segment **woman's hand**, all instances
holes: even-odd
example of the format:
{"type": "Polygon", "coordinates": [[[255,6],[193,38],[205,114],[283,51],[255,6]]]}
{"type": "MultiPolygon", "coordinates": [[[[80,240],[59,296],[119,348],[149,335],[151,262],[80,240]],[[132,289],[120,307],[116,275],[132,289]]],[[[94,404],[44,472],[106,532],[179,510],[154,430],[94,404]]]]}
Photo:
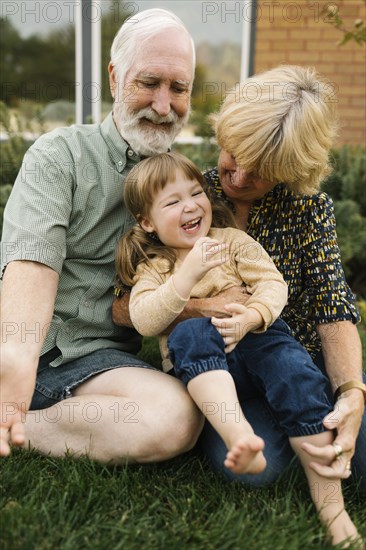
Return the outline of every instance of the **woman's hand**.
{"type": "MultiPolygon", "coordinates": [[[[349,464],[355,452],[356,441],[360,429],[364,408],[364,400],[362,392],[357,389],[351,389],[342,394],[335,404],[332,412],[326,416],[323,422],[326,428],[337,431],[334,443],[343,449],[341,456],[337,459],[334,447],[330,445],[318,448],[308,444],[304,444],[304,450],[313,457],[314,461],[310,466],[323,477],[344,479],[350,476],[349,464]],[[329,460],[329,466],[320,465],[316,459],[329,460]]],[[[349,321],[340,321],[331,323],[320,324],[317,328],[321,340],[327,375],[332,383],[333,391],[339,386],[350,380],[361,380],[362,366],[362,347],[356,326],[349,321]]]]}
{"type": "Polygon", "coordinates": [[[336,437],[334,441],[334,445],[327,445],[323,447],[317,447],[306,442],[302,446],[307,453],[314,458],[314,462],[310,463],[310,467],[320,475],[327,478],[333,478],[346,479],[352,474],[349,465],[355,451],[356,440],[360,429],[364,407],[364,401],[363,394],[355,388],[344,393],[336,403],[332,412],[326,416],[323,422],[325,427],[331,430],[336,429],[336,437]],[[336,454],[337,444],[342,450],[342,454],[337,457],[336,454]],[[328,466],[322,465],[318,462],[318,459],[329,462],[328,466]]]}

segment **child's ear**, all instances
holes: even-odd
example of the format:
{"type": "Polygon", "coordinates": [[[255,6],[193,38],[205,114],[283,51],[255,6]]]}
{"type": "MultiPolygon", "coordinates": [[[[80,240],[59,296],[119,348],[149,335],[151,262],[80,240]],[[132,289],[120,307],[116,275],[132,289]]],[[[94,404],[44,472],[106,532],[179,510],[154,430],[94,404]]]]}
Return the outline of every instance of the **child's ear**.
{"type": "Polygon", "coordinates": [[[140,217],[139,216],[138,221],[139,225],[141,226],[143,230],[149,233],[150,233],[154,232],[155,228],[154,227],[151,223],[148,218],[140,217]]]}

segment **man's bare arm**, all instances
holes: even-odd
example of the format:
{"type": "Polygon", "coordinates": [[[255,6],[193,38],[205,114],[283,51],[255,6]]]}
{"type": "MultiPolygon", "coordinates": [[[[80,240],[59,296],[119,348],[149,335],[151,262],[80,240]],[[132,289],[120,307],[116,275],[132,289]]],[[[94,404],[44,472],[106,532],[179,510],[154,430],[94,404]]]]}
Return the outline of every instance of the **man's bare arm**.
{"type": "Polygon", "coordinates": [[[231,287],[231,288],[222,292],[216,296],[211,298],[197,299],[190,299],[184,310],[177,319],[178,322],[191,318],[204,317],[214,317],[223,318],[231,316],[225,308],[226,305],[232,303],[238,303],[244,305],[250,296],[245,290],[245,287],[231,287]]]}
{"type": "Polygon", "coordinates": [[[120,298],[115,298],[112,307],[112,318],[113,322],[117,325],[129,327],[134,328],[130,318],[129,311],[129,307],[130,293],[126,293],[120,298]]]}
{"type": "Polygon", "coordinates": [[[24,441],[24,432],[22,422],[22,415],[28,408],[34,391],[39,355],[52,318],[58,282],[58,274],[50,268],[40,263],[28,261],[13,261],[7,267],[4,275],[1,296],[1,407],[0,430],[0,456],[6,456],[10,453],[9,441],[16,445],[21,445],[24,441]]]}

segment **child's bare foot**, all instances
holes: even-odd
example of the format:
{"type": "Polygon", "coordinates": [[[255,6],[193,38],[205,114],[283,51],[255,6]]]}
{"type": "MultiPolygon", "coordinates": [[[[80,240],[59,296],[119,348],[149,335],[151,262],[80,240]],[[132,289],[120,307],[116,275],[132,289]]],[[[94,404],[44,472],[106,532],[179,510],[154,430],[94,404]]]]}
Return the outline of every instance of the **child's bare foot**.
{"type": "Polygon", "coordinates": [[[332,521],[327,526],[327,531],[332,544],[333,545],[341,544],[343,542],[342,548],[346,548],[350,547],[364,550],[365,546],[355,526],[349,516],[345,509],[332,521]]]}
{"type": "Polygon", "coordinates": [[[236,442],[227,453],[224,465],[235,474],[256,474],[262,472],[266,466],[266,460],[262,452],[264,445],[264,441],[259,437],[253,434],[248,434],[247,436],[243,437],[236,442]]]}

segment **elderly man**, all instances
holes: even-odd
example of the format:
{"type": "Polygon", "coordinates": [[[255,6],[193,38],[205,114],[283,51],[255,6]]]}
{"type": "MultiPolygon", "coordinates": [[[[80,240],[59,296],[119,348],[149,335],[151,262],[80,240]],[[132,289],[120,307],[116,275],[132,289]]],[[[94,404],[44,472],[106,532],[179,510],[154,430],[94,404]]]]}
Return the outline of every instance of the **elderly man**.
{"type": "Polygon", "coordinates": [[[195,443],[202,421],[192,401],[177,380],[154,369],[134,356],[140,346],[140,338],[134,330],[114,325],[111,318],[114,272],[114,248],[119,236],[133,222],[121,202],[124,178],[141,157],[166,151],[189,116],[189,105],[194,73],[194,46],[190,36],[180,20],[172,13],[158,8],[139,13],[124,23],[113,42],[109,67],[110,87],[114,102],[113,112],[99,125],[83,125],[58,129],[41,137],[28,151],[6,208],[4,219],[2,267],[2,354],[1,387],[2,409],[0,455],[7,456],[11,445],[29,445],[43,453],[60,456],[70,451],[74,456],[87,455],[101,461],[115,462],[126,460],[141,462],[163,460],[190,449],[195,443]]]}

